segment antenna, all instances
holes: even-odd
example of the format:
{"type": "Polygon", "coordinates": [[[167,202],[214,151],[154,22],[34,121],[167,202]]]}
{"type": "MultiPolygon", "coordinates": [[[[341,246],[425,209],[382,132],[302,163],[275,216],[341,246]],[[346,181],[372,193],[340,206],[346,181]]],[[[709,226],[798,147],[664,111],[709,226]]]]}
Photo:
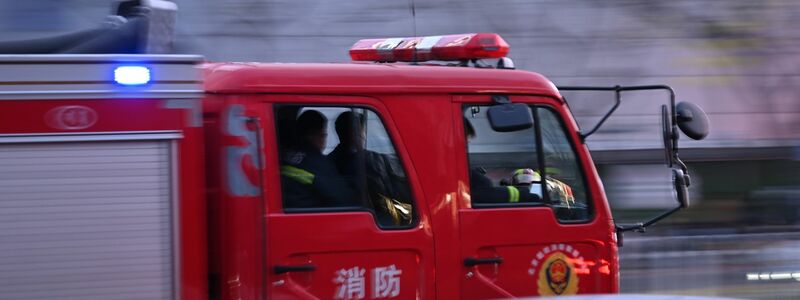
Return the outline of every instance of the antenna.
{"type": "MultiPolygon", "coordinates": [[[[415,4],[414,0],[410,0],[410,8],[412,16],[412,21],[413,35],[415,39],[417,38],[416,21],[415,4]]],[[[416,45],[412,50],[413,55],[412,58],[412,64],[416,64],[417,62],[417,52],[416,45]]]]}

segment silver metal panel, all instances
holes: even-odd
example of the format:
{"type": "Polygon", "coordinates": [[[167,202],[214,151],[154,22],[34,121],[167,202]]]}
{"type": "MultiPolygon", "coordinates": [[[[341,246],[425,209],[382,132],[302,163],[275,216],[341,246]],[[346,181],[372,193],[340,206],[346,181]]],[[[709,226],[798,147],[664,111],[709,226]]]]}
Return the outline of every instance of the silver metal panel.
{"type": "Polygon", "coordinates": [[[202,103],[197,99],[169,99],[164,102],[164,107],[172,109],[187,109],[187,113],[189,116],[187,119],[187,126],[192,127],[198,127],[202,126],[202,103]]]}
{"type": "MultiPolygon", "coordinates": [[[[172,193],[171,196],[173,200],[172,203],[173,207],[177,207],[178,199],[180,199],[180,190],[176,187],[180,186],[179,177],[177,170],[179,169],[178,160],[177,141],[172,139],[170,146],[170,157],[172,158],[170,168],[171,173],[167,176],[172,179],[171,181],[171,185],[176,188],[171,189],[172,193]]],[[[178,209],[172,209],[172,237],[171,235],[173,257],[177,257],[182,250],[180,240],[178,233],[181,232],[180,221],[180,217],[178,209]]],[[[182,299],[181,295],[182,291],[180,283],[182,280],[180,271],[182,266],[180,259],[175,259],[173,265],[173,276],[172,280],[176,283],[173,289],[173,299],[182,299]]]]}
{"type": "Polygon", "coordinates": [[[146,90],[131,92],[120,92],[116,90],[64,90],[42,91],[32,90],[0,92],[0,100],[57,100],[70,99],[77,100],[100,99],[149,99],[172,98],[181,98],[198,99],[203,96],[203,90],[146,90]]]}
{"type": "Polygon", "coordinates": [[[78,92],[93,92],[112,91],[125,94],[138,94],[171,91],[182,91],[187,93],[194,92],[201,92],[202,87],[199,82],[155,82],[143,87],[126,87],[117,85],[112,82],[86,82],[58,83],[40,81],[23,84],[15,83],[0,86],[0,91],[4,94],[10,94],[14,93],[23,94],[29,94],[38,92],[43,94],[62,91],[75,93],[78,92]]]}
{"type": "MultiPolygon", "coordinates": [[[[178,139],[183,137],[181,133],[177,131],[132,131],[130,132],[91,132],[47,134],[0,134],[0,144],[5,143],[32,143],[55,142],[99,141],[145,140],[167,140],[178,139]]],[[[82,151],[86,149],[72,151],[82,151]]]]}
{"type": "MultiPolygon", "coordinates": [[[[0,82],[72,82],[76,83],[85,82],[103,82],[114,83],[114,68],[127,64],[110,61],[106,63],[76,64],[53,64],[47,63],[25,64],[0,64],[4,71],[0,75],[0,82]]],[[[190,64],[161,64],[144,61],[136,64],[146,66],[151,70],[151,78],[154,83],[168,81],[186,81],[199,82],[199,70],[190,64]]]]}
{"type": "Polygon", "coordinates": [[[174,240],[173,181],[171,174],[174,161],[171,140],[124,141],[0,144],[0,299],[169,299],[176,295],[174,254],[177,246],[174,240]]]}
{"type": "Polygon", "coordinates": [[[117,63],[147,61],[155,63],[181,63],[190,64],[204,61],[203,57],[196,55],[146,55],[124,54],[82,54],[78,55],[62,54],[39,54],[35,55],[21,54],[14,54],[10,55],[0,55],[0,63],[6,63],[10,62],[15,63],[35,62],[64,63],[96,63],[119,62],[117,63]]]}
{"type": "Polygon", "coordinates": [[[198,56],[163,55],[0,55],[0,92],[0,100],[60,99],[73,98],[93,99],[104,98],[200,98],[203,91],[201,74],[197,66],[203,59],[198,56]],[[150,69],[151,82],[141,86],[125,86],[114,83],[114,71],[116,67],[132,64],[143,65],[150,69]]]}

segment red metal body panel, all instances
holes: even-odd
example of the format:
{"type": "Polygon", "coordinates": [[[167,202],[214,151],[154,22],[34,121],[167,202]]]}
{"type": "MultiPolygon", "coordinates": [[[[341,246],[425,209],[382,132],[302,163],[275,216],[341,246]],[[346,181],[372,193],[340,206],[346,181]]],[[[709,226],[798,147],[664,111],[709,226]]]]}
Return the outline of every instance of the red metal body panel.
{"type": "Polygon", "coordinates": [[[15,101],[11,100],[2,102],[4,108],[0,112],[0,133],[15,133],[19,134],[32,133],[70,133],[93,132],[146,131],[169,130],[181,130],[184,126],[187,113],[179,109],[165,109],[163,100],[141,99],[127,99],[123,100],[23,100],[15,101]],[[90,126],[78,129],[63,129],[53,126],[52,118],[59,118],[52,113],[60,107],[82,106],[89,108],[95,112],[95,122],[90,126]]]}
{"type": "Polygon", "coordinates": [[[385,96],[381,98],[387,105],[393,116],[396,125],[406,145],[406,150],[414,163],[425,196],[427,208],[430,214],[431,226],[433,234],[436,259],[436,299],[458,299],[464,297],[459,291],[459,279],[462,267],[462,260],[459,254],[459,239],[458,232],[459,220],[456,200],[459,187],[464,182],[459,182],[453,169],[455,162],[453,153],[457,151],[452,119],[449,111],[450,95],[423,94],[408,96],[385,96]]]}
{"type": "MultiPolygon", "coordinates": [[[[260,195],[241,197],[232,195],[226,186],[225,148],[247,146],[247,141],[225,133],[225,127],[229,121],[225,114],[230,105],[241,104],[243,101],[235,96],[221,96],[209,95],[204,102],[204,124],[207,141],[206,145],[207,187],[206,194],[209,205],[209,244],[212,293],[216,293],[223,299],[260,299],[264,292],[264,264],[263,239],[267,237],[264,232],[263,199],[260,195]]],[[[244,114],[252,116],[264,116],[263,108],[260,113],[253,103],[245,103],[247,107],[244,114]]],[[[257,182],[258,175],[253,172],[248,177],[253,182],[257,182]]],[[[248,157],[247,160],[255,160],[255,157],[248,157]]]]}
{"type": "Polygon", "coordinates": [[[392,262],[418,271],[413,280],[404,280],[403,289],[415,289],[414,281],[421,285],[414,298],[453,299],[537,295],[537,276],[517,278],[512,274],[527,274],[533,257],[540,251],[569,247],[581,254],[570,259],[584,259],[589,268],[580,270],[580,293],[618,292],[617,250],[612,221],[600,181],[586,147],[579,141],[576,124],[551,82],[538,74],[521,71],[428,66],[356,64],[294,64],[222,63],[204,65],[208,96],[204,105],[211,232],[210,244],[212,273],[219,275],[215,287],[225,299],[256,299],[262,296],[277,298],[329,298],[333,296],[333,272],[353,265],[372,267],[392,262]],[[271,103],[334,105],[367,105],[380,114],[410,177],[420,217],[419,225],[411,229],[398,231],[382,231],[375,226],[373,217],[367,212],[288,214],[282,212],[274,118],[271,103]],[[564,121],[582,166],[595,215],[589,223],[561,225],[548,207],[474,210],[470,207],[466,155],[460,112],[461,101],[478,101],[489,103],[488,93],[537,96],[519,98],[525,101],[552,106],[564,121]],[[244,115],[258,118],[263,140],[264,171],[260,175],[243,160],[242,167],[251,183],[260,183],[264,197],[233,197],[225,189],[224,148],[230,146],[246,146],[246,142],[222,132],[226,111],[237,105],[244,107],[244,115]],[[464,267],[464,258],[489,256],[499,253],[509,261],[498,270],[487,267],[464,267]],[[313,264],[318,268],[312,272],[274,273],[273,266],[313,264]]]}
{"type": "MultiPolygon", "coordinates": [[[[588,149],[584,146],[576,148],[586,178],[589,197],[595,213],[593,219],[586,223],[564,224],[557,221],[550,207],[532,207],[509,209],[472,209],[468,191],[458,192],[462,256],[479,258],[502,257],[504,262],[497,267],[489,266],[472,267],[468,270],[473,276],[461,276],[464,295],[474,295],[475,299],[539,295],[537,280],[541,273],[539,266],[531,265],[539,252],[549,253],[554,245],[562,250],[567,246],[578,250],[572,259],[586,266],[579,275],[577,288],[579,293],[605,293],[616,292],[618,284],[616,259],[617,255],[613,224],[603,190],[589,157],[588,149]]],[[[513,96],[511,102],[519,103],[546,105],[556,109],[566,124],[569,137],[574,145],[580,145],[575,124],[563,103],[547,97],[513,96]]],[[[460,183],[467,188],[468,176],[465,138],[458,138],[456,142],[456,157],[460,183]]],[[[462,116],[462,103],[492,103],[489,96],[456,96],[452,111],[454,118],[462,116]]],[[[459,124],[457,132],[464,132],[459,124]]]]}
{"type": "MultiPolygon", "coordinates": [[[[124,99],[0,100],[0,134],[7,138],[91,134],[105,137],[117,134],[170,132],[182,135],[172,144],[177,146],[176,179],[178,183],[177,256],[180,297],[187,300],[217,297],[224,299],[253,299],[276,298],[326,299],[335,297],[335,275],[347,270],[372,270],[390,266],[402,270],[398,299],[474,299],[537,295],[552,281],[540,271],[545,259],[555,252],[576,267],[574,290],[580,293],[618,292],[619,279],[616,235],[604,191],[586,145],[580,141],[577,125],[553,83],[539,74],[523,71],[440,66],[355,63],[351,64],[301,64],[211,63],[203,65],[205,94],[202,105],[202,125],[197,124],[199,111],[192,105],[193,90],[148,90],[166,95],[181,95],[181,99],[124,99]],[[381,229],[370,211],[286,213],[283,208],[274,105],[366,106],[380,117],[409,181],[419,221],[409,228],[381,229]],[[583,172],[594,218],[583,223],[560,224],[550,207],[473,208],[470,201],[469,169],[462,117],[463,103],[491,104],[489,94],[511,94],[512,101],[551,107],[563,121],[583,172]],[[464,259],[502,257],[504,263],[466,267],[464,259]],[[313,270],[276,272],[275,266],[314,265],[313,270]]],[[[189,72],[196,60],[181,61],[189,72]]],[[[367,289],[366,299],[377,298],[367,289]]],[[[21,95],[33,95],[21,90],[21,95]]]]}
{"type": "MultiPolygon", "coordinates": [[[[207,231],[206,204],[204,200],[205,176],[203,145],[203,133],[201,127],[191,127],[182,129],[184,138],[178,141],[178,171],[180,175],[179,209],[181,213],[179,217],[180,239],[180,262],[181,294],[183,299],[204,299],[208,297],[208,272],[207,231]]],[[[186,125],[189,113],[184,111],[182,119],[186,125]]]]}
{"type": "Polygon", "coordinates": [[[255,63],[218,63],[205,65],[205,91],[213,93],[258,93],[341,94],[367,95],[384,94],[457,93],[506,93],[533,94],[560,98],[555,86],[546,78],[538,74],[524,71],[416,65],[365,64],[277,64],[255,63]]]}

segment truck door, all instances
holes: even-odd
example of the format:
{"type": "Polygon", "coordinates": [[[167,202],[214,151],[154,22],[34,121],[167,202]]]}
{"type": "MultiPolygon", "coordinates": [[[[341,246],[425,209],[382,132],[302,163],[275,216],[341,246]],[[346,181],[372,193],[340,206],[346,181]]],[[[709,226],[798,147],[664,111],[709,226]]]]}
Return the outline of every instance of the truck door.
{"type": "Polygon", "coordinates": [[[456,96],[453,107],[454,119],[463,121],[463,131],[455,133],[464,137],[463,151],[459,151],[464,190],[458,193],[461,198],[459,212],[461,244],[461,254],[463,259],[462,294],[467,298],[490,298],[537,295],[563,295],[614,291],[616,283],[612,277],[616,270],[614,259],[615,244],[604,198],[586,149],[578,141],[572,122],[568,123],[564,104],[550,98],[527,96],[510,96],[512,103],[528,103],[534,120],[533,127],[513,132],[496,132],[490,126],[486,113],[491,104],[489,96],[456,96]]]}
{"type": "Polygon", "coordinates": [[[375,99],[359,97],[291,96],[268,97],[267,114],[274,117],[266,126],[266,173],[268,206],[267,217],[267,282],[268,298],[370,299],[393,298],[399,299],[432,298],[435,292],[433,273],[433,242],[427,215],[419,204],[423,199],[411,161],[403,149],[403,143],[385,107],[375,99]]]}

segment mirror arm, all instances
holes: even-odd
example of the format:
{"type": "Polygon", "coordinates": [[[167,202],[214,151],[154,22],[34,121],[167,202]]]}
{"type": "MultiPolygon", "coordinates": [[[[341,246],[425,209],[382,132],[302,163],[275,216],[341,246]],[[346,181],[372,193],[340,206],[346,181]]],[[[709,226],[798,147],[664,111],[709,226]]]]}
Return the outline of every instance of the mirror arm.
{"type": "Polygon", "coordinates": [[[581,141],[584,142],[586,138],[598,130],[604,123],[615,111],[619,106],[621,102],[621,87],[618,85],[614,87],[615,97],[615,102],[613,106],[589,132],[580,134],[581,141]]]}
{"type": "Polygon", "coordinates": [[[677,149],[675,149],[675,153],[674,155],[673,162],[678,165],[683,172],[684,176],[684,183],[687,188],[691,185],[691,180],[689,175],[689,171],[687,165],[678,157],[677,153],[677,149]]]}
{"type": "MultiPolygon", "coordinates": [[[[666,85],[654,85],[632,86],[621,86],[617,85],[612,87],[584,86],[556,86],[559,91],[615,91],[615,104],[589,132],[579,134],[582,141],[599,129],[603,124],[618,107],[621,102],[621,92],[630,91],[661,90],[666,90],[670,96],[670,108],[672,123],[670,124],[677,124],[677,115],[675,111],[675,94],[673,89],[666,85]]],[[[673,137],[673,147],[677,149],[677,139],[673,137]]]]}
{"type": "Polygon", "coordinates": [[[632,224],[625,224],[615,225],[616,230],[618,234],[628,231],[636,231],[642,233],[646,231],[646,227],[650,226],[671,215],[680,210],[682,208],[679,206],[662,213],[651,219],[647,221],[642,223],[643,222],[632,224]]]}
{"type": "Polygon", "coordinates": [[[688,174],[688,168],[684,162],[676,155],[675,155],[673,159],[675,164],[677,164],[685,174],[688,174]]]}
{"type": "Polygon", "coordinates": [[[584,142],[588,136],[589,136],[599,129],[603,124],[615,111],[619,106],[621,102],[621,92],[627,88],[617,85],[613,87],[592,87],[570,86],[561,86],[557,87],[558,90],[569,91],[615,91],[615,102],[613,106],[589,132],[585,133],[579,133],[579,136],[582,142],[584,142]]]}
{"type": "Polygon", "coordinates": [[[644,227],[647,227],[652,225],[669,216],[683,208],[679,206],[678,206],[657,216],[650,220],[644,223],[644,227]]]}

